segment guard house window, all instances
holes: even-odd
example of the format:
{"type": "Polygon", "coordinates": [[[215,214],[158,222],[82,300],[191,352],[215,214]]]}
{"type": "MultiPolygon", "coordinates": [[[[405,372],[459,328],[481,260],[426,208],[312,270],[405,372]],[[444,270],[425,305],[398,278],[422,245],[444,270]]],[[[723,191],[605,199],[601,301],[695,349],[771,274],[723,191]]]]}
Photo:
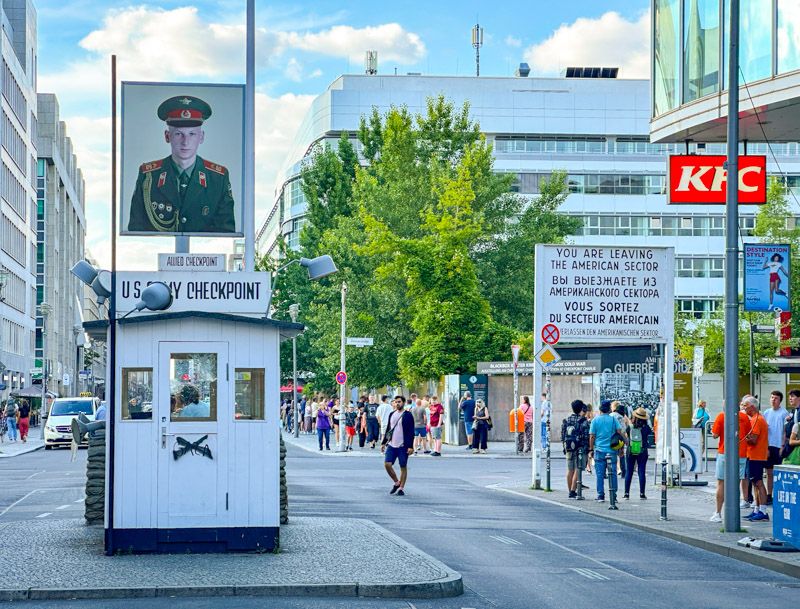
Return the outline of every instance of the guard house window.
{"type": "Polygon", "coordinates": [[[192,421],[217,421],[217,355],[213,353],[172,353],[170,359],[169,372],[171,421],[177,422],[192,421]]]}
{"type": "Polygon", "coordinates": [[[235,402],[234,417],[238,420],[263,420],[265,405],[264,395],[265,381],[265,372],[263,368],[235,368],[235,402]]]}
{"type": "Polygon", "coordinates": [[[121,412],[123,420],[133,420],[152,419],[153,401],[153,368],[123,368],[121,378],[121,412]]]}

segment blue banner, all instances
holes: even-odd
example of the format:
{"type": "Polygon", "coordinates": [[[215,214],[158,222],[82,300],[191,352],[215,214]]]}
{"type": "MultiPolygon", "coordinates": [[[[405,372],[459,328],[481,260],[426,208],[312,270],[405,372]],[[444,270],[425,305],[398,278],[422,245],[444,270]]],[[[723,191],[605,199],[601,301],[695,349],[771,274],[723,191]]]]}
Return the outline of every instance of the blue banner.
{"type": "Polygon", "coordinates": [[[800,467],[781,465],[774,468],[773,509],[773,537],[800,549],[800,467]]]}
{"type": "Polygon", "coordinates": [[[790,311],[790,245],[762,244],[744,244],[744,311],[790,311]]]}

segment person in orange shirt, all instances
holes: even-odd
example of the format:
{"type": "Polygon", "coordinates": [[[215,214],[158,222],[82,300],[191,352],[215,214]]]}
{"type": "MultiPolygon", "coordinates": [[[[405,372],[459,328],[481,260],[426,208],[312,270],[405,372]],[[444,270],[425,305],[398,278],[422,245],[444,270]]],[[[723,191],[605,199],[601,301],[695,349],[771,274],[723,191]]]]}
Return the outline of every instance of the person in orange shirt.
{"type": "Polygon", "coordinates": [[[750,420],[751,426],[749,431],[744,437],[744,443],[747,447],[749,478],[753,486],[755,501],[752,514],[744,518],[751,521],[768,521],[769,517],[767,513],[767,494],[763,479],[764,470],[767,464],[769,451],[768,434],[768,424],[759,411],[758,400],[751,395],[743,400],[745,412],[750,420]]]}
{"type": "MultiPolygon", "coordinates": [[[[721,512],[724,501],[725,475],[724,428],[725,411],[719,413],[714,421],[711,432],[713,437],[719,439],[716,462],[716,477],[717,481],[716,496],[716,510],[709,520],[713,522],[722,522],[721,512]]],[[[747,444],[743,441],[739,441],[738,460],[739,478],[742,482],[746,479],[747,444]]],[[[743,411],[738,410],[738,437],[743,438],[750,428],[750,420],[743,411]]],[[[743,400],[750,396],[745,396],[743,400]]]]}

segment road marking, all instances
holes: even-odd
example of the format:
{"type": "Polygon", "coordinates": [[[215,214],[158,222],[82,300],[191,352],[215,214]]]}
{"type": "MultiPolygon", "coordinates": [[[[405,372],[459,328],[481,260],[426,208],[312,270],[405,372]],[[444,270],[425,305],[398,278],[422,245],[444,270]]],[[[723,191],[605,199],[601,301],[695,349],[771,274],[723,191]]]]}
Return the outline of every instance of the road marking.
{"type": "Polygon", "coordinates": [[[83,503],[85,500],[85,498],[80,498],[82,499],[79,499],[73,502],[76,503],[83,503]]]}
{"type": "Polygon", "coordinates": [[[431,511],[431,514],[442,517],[447,518],[455,518],[455,516],[449,513],[440,511],[431,511]]]}
{"type": "Polygon", "coordinates": [[[46,472],[46,470],[41,470],[43,471],[36,472],[27,477],[26,476],[26,480],[29,480],[38,475],[46,472]]]}
{"type": "Polygon", "coordinates": [[[36,516],[36,518],[44,518],[52,514],[51,512],[46,512],[48,513],[43,513],[36,516]]]}
{"type": "Polygon", "coordinates": [[[56,508],[56,510],[61,510],[69,508],[71,506],[68,504],[64,504],[66,505],[62,505],[56,508]]]}
{"type": "Polygon", "coordinates": [[[500,535],[494,536],[496,535],[490,535],[490,537],[504,544],[509,545],[523,545],[518,541],[517,540],[500,535]]]}
{"type": "Polygon", "coordinates": [[[644,579],[617,568],[602,562],[594,558],[573,549],[569,548],[549,539],[522,529],[521,532],[535,538],[555,546],[563,550],[579,556],[605,568],[611,569],[625,575],[640,580],[644,579]]]}
{"type": "Polygon", "coordinates": [[[597,572],[590,569],[582,568],[571,568],[571,570],[589,579],[596,580],[608,580],[611,579],[602,574],[597,572]]]}
{"type": "Polygon", "coordinates": [[[26,499],[33,494],[37,492],[40,489],[34,489],[18,500],[14,502],[8,506],[0,513],[0,517],[4,515],[11,509],[26,499]]]}

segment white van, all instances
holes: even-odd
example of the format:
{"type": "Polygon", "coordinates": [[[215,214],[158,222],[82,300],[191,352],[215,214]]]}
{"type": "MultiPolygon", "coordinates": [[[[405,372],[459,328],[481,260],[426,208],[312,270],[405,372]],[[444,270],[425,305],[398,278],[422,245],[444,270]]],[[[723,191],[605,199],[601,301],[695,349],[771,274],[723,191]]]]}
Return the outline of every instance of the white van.
{"type": "Polygon", "coordinates": [[[97,397],[73,397],[71,398],[57,398],[52,402],[48,416],[45,423],[44,431],[45,449],[48,450],[57,445],[69,446],[72,440],[71,421],[82,413],[90,420],[94,421],[96,412],[100,402],[97,397]]]}

